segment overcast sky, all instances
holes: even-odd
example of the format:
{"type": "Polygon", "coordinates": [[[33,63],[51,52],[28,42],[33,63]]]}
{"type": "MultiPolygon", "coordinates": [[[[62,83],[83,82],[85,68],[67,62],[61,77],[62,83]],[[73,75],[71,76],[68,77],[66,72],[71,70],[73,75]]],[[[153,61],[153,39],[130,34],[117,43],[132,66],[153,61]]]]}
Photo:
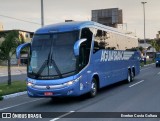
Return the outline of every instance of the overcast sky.
{"type": "MultiPolygon", "coordinates": [[[[143,0],[44,0],[44,11],[45,25],[61,22],[63,22],[67,19],[78,20],[82,21],[83,20],[91,20],[91,10],[98,9],[114,8],[117,7],[123,10],[123,23],[127,23],[127,27],[128,31],[136,32],[136,34],[139,38],[143,38],[143,8],[141,3],[143,0]]],[[[12,29],[20,29],[30,31],[34,31],[40,27],[40,25],[39,25],[28,23],[23,22],[12,19],[6,18],[1,16],[2,15],[8,16],[33,22],[40,23],[41,23],[40,2],[42,0],[0,0],[0,18],[0,22],[3,23],[4,27],[5,30],[12,29]]],[[[160,31],[160,0],[145,0],[148,3],[145,5],[146,9],[146,38],[155,38],[158,31],[160,31]]]]}

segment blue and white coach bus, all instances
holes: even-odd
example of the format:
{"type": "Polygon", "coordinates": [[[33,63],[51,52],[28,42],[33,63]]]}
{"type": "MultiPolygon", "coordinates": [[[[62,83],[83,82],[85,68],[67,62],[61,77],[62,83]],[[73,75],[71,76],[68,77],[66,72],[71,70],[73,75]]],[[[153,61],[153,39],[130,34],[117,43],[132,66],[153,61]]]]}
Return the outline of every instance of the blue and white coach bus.
{"type": "Polygon", "coordinates": [[[26,43],[18,46],[16,52],[17,58],[20,58],[20,54],[22,49],[26,47],[30,47],[29,52],[27,70],[27,89],[29,97],[57,97],[74,96],[78,96],[87,93],[93,98],[97,93],[98,89],[117,82],[124,80],[131,82],[136,75],[140,73],[139,52],[137,51],[128,51],[138,46],[138,42],[137,38],[129,36],[121,32],[114,28],[105,26],[94,22],[88,21],[84,21],[82,22],[70,22],[55,24],[43,27],[37,30],[34,34],[33,39],[31,43],[26,43]]]}

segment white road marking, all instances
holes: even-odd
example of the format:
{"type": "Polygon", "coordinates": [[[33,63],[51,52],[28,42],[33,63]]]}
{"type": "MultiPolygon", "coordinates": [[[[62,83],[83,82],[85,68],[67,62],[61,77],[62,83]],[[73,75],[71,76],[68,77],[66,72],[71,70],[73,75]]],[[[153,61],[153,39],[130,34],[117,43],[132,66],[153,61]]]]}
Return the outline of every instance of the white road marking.
{"type": "Polygon", "coordinates": [[[50,121],[54,121],[59,120],[59,119],[64,117],[76,111],[69,111],[69,112],[62,115],[56,118],[50,120],[50,121]]]}
{"type": "Polygon", "coordinates": [[[129,86],[130,87],[132,87],[138,84],[143,82],[145,80],[142,80],[134,84],[129,86]]]}
{"type": "Polygon", "coordinates": [[[55,121],[61,119],[59,118],[55,118],[53,119],[49,121],[55,121]]]}
{"type": "Polygon", "coordinates": [[[42,99],[43,98],[39,99],[38,99],[26,102],[15,105],[8,107],[7,107],[0,109],[0,111],[1,111],[12,108],[23,105],[29,103],[37,101],[42,99]]]}

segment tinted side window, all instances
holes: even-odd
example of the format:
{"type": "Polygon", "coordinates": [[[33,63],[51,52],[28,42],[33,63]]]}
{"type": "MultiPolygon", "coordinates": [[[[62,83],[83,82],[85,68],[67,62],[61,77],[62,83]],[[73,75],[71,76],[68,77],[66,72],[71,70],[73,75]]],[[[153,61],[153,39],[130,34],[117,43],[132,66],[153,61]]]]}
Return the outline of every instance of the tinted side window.
{"type": "Polygon", "coordinates": [[[135,50],[138,45],[138,42],[136,38],[132,38],[119,33],[109,31],[109,30],[107,31],[99,29],[95,29],[95,35],[94,33],[95,38],[94,43],[94,49],[93,53],[95,53],[99,50],[103,49],[112,50],[135,50]]]}
{"type": "Polygon", "coordinates": [[[109,38],[110,40],[110,36],[109,32],[104,31],[102,30],[96,29],[95,32],[94,49],[94,53],[95,53],[99,50],[103,49],[113,49],[111,48],[110,48],[110,44],[108,43],[110,43],[109,38]]]}

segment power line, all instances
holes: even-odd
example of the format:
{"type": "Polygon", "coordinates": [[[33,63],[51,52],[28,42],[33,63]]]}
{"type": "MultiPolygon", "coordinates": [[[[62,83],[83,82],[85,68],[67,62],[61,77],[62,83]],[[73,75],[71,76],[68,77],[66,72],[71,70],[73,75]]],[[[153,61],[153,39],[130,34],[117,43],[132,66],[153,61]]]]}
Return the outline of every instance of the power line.
{"type": "Polygon", "coordinates": [[[17,18],[4,15],[0,15],[2,17],[13,19],[20,21],[21,21],[33,24],[40,25],[42,24],[34,22],[33,22],[21,19],[19,19],[17,18]]]}

